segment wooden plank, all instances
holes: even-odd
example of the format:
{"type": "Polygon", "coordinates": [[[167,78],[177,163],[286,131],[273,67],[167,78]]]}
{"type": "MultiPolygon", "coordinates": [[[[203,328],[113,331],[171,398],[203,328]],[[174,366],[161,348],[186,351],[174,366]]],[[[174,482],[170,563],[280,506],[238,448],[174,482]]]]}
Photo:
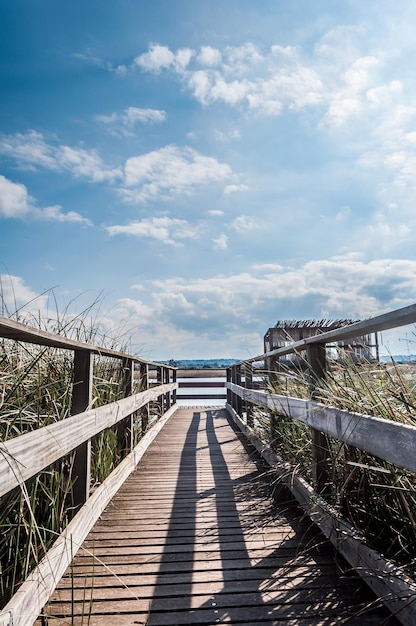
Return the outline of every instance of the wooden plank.
{"type": "Polygon", "coordinates": [[[179,381],[179,389],[186,388],[220,388],[226,386],[225,380],[223,381],[195,381],[191,382],[187,381],[179,381]]]}
{"type": "MultiPolygon", "coordinates": [[[[94,357],[90,351],[84,351],[76,350],[74,354],[74,366],[71,407],[70,414],[75,415],[86,411],[91,404],[92,400],[93,370],[94,357]]],[[[72,478],[75,482],[72,492],[72,497],[74,512],[85,503],[89,496],[91,479],[91,439],[88,439],[82,443],[73,451],[72,459],[72,478]]]]}
{"type": "Polygon", "coordinates": [[[232,392],[255,404],[284,414],[317,430],[334,437],[347,444],[358,448],[405,469],[416,472],[416,427],[389,420],[330,407],[316,402],[272,394],[262,391],[247,390],[232,383],[228,383],[232,392]]]}
{"type": "Polygon", "coordinates": [[[43,606],[48,599],[90,530],[113,497],[137,465],[147,449],[160,431],[177,409],[176,405],[152,427],[135,448],[119,465],[85,503],[76,516],[69,524],[37,567],[32,572],[0,614],[0,624],[10,626],[27,626],[34,623],[43,606]]]}
{"type": "Polygon", "coordinates": [[[287,464],[264,443],[257,436],[241,419],[229,405],[227,408],[233,416],[235,421],[267,462],[279,472],[281,480],[291,491],[313,521],[334,545],[338,551],[351,565],[365,581],[368,585],[400,621],[403,625],[412,626],[416,623],[416,583],[412,580],[400,569],[387,560],[379,553],[368,546],[360,533],[338,514],[323,498],[319,496],[305,480],[297,474],[293,467],[287,464]]]}
{"type": "Polygon", "coordinates": [[[225,400],[226,396],[225,392],[221,394],[204,394],[200,393],[192,395],[193,394],[189,394],[177,393],[177,400],[195,400],[195,402],[202,400],[225,400]]]}
{"type": "MultiPolygon", "coordinates": [[[[143,457],[139,471],[133,473],[108,506],[76,557],[72,569],[68,571],[45,610],[49,624],[63,624],[66,614],[71,623],[81,623],[82,618],[90,624],[191,624],[239,623],[248,625],[282,623],[311,624],[309,616],[319,617],[318,623],[336,623],[337,617],[349,617],[372,598],[358,582],[356,575],[339,577],[331,549],[314,527],[306,522],[285,491],[273,498],[265,468],[251,451],[244,448],[237,433],[231,427],[225,410],[181,408],[161,432],[143,457]],[[165,498],[164,480],[167,484],[165,498]]],[[[373,607],[371,619],[389,615],[373,607]]],[[[364,618],[359,626],[371,623],[364,618]]]]}
{"type": "Polygon", "coordinates": [[[121,420],[151,401],[156,399],[166,392],[177,388],[177,383],[171,383],[167,385],[162,385],[101,407],[83,412],[56,423],[44,427],[32,432],[24,434],[5,442],[0,442],[0,474],[1,478],[0,491],[0,497],[22,483],[103,430],[115,425],[121,420]]]}
{"type": "Polygon", "coordinates": [[[123,359],[128,358],[140,363],[145,363],[156,366],[158,364],[125,353],[103,347],[74,340],[33,327],[27,325],[2,316],[0,316],[0,337],[17,341],[35,344],[42,346],[52,347],[71,350],[85,350],[103,356],[108,356],[123,359]]]}

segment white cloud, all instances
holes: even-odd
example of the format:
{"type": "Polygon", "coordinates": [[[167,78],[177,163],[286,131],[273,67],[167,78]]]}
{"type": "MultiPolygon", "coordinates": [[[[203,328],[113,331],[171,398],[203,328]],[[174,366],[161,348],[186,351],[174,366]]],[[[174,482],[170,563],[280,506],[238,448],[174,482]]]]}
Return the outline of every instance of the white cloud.
{"type": "Polygon", "coordinates": [[[232,177],[232,170],[227,164],[221,163],[214,158],[202,155],[193,149],[188,147],[181,148],[173,145],[128,159],[125,164],[125,187],[122,191],[122,195],[127,201],[136,202],[142,202],[150,199],[163,198],[169,198],[180,194],[189,195],[202,186],[212,183],[220,183],[232,177]]]}
{"type": "Polygon", "coordinates": [[[25,185],[11,181],[0,174],[0,216],[7,218],[21,218],[29,216],[39,219],[52,221],[67,222],[77,222],[92,225],[88,219],[75,212],[63,213],[61,206],[52,206],[41,209],[36,206],[36,201],[29,195],[25,185]]]}
{"type": "Polygon", "coordinates": [[[96,150],[86,150],[82,148],[48,144],[41,133],[32,130],[26,134],[19,134],[0,137],[0,154],[13,158],[21,168],[36,169],[40,167],[55,171],[69,170],[75,177],[86,177],[94,182],[113,181],[121,177],[121,170],[109,168],[102,160],[96,150]]]}
{"type": "Polygon", "coordinates": [[[318,125],[321,130],[336,130],[376,109],[385,107],[387,98],[397,97],[403,88],[402,82],[396,78],[385,81],[386,57],[385,52],[376,48],[376,54],[369,52],[366,29],[361,26],[340,26],[325,34],[311,52],[292,46],[273,45],[267,50],[263,50],[251,43],[219,49],[204,45],[199,51],[189,51],[186,64],[177,64],[177,55],[166,46],[152,45],[147,53],[138,57],[141,70],[159,72],[163,70],[176,73],[198,101],[205,106],[222,101],[232,107],[245,107],[266,116],[280,115],[289,110],[301,111],[308,109],[315,111],[318,125]]]}
{"type": "Polygon", "coordinates": [[[3,217],[10,218],[15,218],[22,217],[31,211],[31,206],[33,201],[28,194],[27,189],[23,184],[15,183],[0,175],[0,213],[3,217]]]}
{"type": "Polygon", "coordinates": [[[210,46],[202,46],[200,52],[197,57],[197,61],[202,65],[209,66],[207,67],[212,67],[220,65],[222,61],[222,57],[221,52],[217,49],[210,46]]]}
{"type": "Polygon", "coordinates": [[[107,180],[112,181],[120,177],[120,170],[109,170],[105,165],[95,150],[88,151],[80,148],[74,148],[67,146],[60,146],[56,152],[57,161],[61,167],[70,171],[77,177],[85,177],[95,182],[101,182],[107,180]]]}
{"type": "Polygon", "coordinates": [[[134,136],[134,129],[137,123],[143,124],[160,123],[166,120],[167,116],[166,112],[162,110],[146,108],[128,107],[121,113],[117,113],[115,112],[109,115],[97,115],[96,117],[97,121],[107,126],[110,131],[115,135],[128,136],[134,136]]]}
{"type": "Polygon", "coordinates": [[[213,241],[215,248],[219,250],[223,250],[227,249],[228,245],[228,237],[226,234],[222,234],[217,238],[213,240],[213,241]]]}
{"type": "Polygon", "coordinates": [[[195,239],[198,235],[198,229],[185,220],[166,217],[154,217],[152,218],[145,218],[140,221],[136,221],[126,225],[117,225],[106,227],[107,232],[112,236],[123,234],[139,237],[144,237],[158,240],[160,242],[178,247],[183,245],[182,240],[187,239],[195,239]]]}
{"type": "Polygon", "coordinates": [[[78,213],[74,211],[70,211],[66,213],[62,212],[62,208],[58,205],[54,205],[40,210],[39,209],[35,210],[34,215],[41,219],[62,222],[66,222],[81,223],[90,226],[94,225],[89,219],[82,216],[78,213]]]}
{"type": "Polygon", "coordinates": [[[231,225],[233,229],[240,233],[251,231],[259,227],[259,223],[257,219],[253,216],[241,215],[234,219],[231,225]]]}
{"type": "MultiPolygon", "coordinates": [[[[366,318],[413,303],[416,297],[416,261],[386,259],[366,262],[353,254],[326,260],[311,261],[297,268],[271,264],[256,265],[248,272],[189,280],[177,278],[149,282],[146,290],[151,296],[147,301],[142,294],[138,306],[140,312],[144,302],[147,327],[139,337],[158,352],[158,358],[167,358],[165,339],[169,334],[169,349],[173,357],[187,356],[193,345],[200,356],[205,350],[209,355],[220,354],[240,357],[262,353],[262,338],[266,330],[280,319],[337,318],[366,318]],[[187,353],[185,339],[190,343],[187,353]]],[[[129,300],[126,316],[134,312],[134,300],[129,300]]],[[[132,315],[131,322],[141,328],[141,319],[132,315]]]]}
{"type": "Polygon", "coordinates": [[[250,190],[248,186],[244,184],[230,184],[230,185],[225,186],[223,194],[228,195],[232,193],[242,191],[242,192],[250,190]]]}
{"type": "Polygon", "coordinates": [[[12,316],[19,311],[19,321],[27,321],[30,314],[34,314],[36,319],[37,315],[33,313],[35,308],[42,312],[46,311],[47,296],[38,294],[25,284],[23,278],[13,275],[0,274],[0,295],[3,307],[6,309],[6,314],[12,316]]]}
{"type": "MultiPolygon", "coordinates": [[[[191,148],[172,145],[127,159],[123,167],[108,168],[96,150],[86,150],[82,148],[63,145],[55,146],[46,142],[41,134],[32,131],[26,135],[4,136],[0,139],[0,154],[14,158],[19,166],[29,169],[41,167],[56,171],[70,171],[74,176],[88,179],[95,183],[109,182],[113,184],[121,181],[120,193],[126,201],[135,203],[160,198],[167,199],[181,194],[190,195],[199,188],[214,183],[221,184],[232,178],[233,174],[229,165],[218,161],[213,157],[203,155],[191,148]]],[[[120,121],[126,133],[139,120],[143,122],[156,121],[163,121],[166,112],[149,109],[137,109],[130,107],[120,116],[113,114],[105,120],[110,125],[120,121]]]]}
{"type": "Polygon", "coordinates": [[[237,129],[232,129],[228,131],[223,131],[217,130],[215,131],[215,135],[218,140],[222,142],[227,142],[232,140],[239,139],[241,138],[241,134],[239,130],[237,129]]]}
{"type": "Polygon", "coordinates": [[[157,44],[152,44],[148,52],[135,57],[134,64],[147,71],[159,73],[163,69],[174,67],[176,71],[183,71],[189,63],[195,52],[187,48],[180,49],[174,54],[168,47],[157,44]]]}
{"type": "Polygon", "coordinates": [[[38,167],[43,167],[48,169],[55,170],[59,168],[54,152],[56,151],[52,146],[46,143],[42,134],[32,130],[25,134],[18,133],[15,135],[6,135],[0,136],[0,154],[10,157],[16,160],[20,166],[25,166],[32,170],[38,167]]]}

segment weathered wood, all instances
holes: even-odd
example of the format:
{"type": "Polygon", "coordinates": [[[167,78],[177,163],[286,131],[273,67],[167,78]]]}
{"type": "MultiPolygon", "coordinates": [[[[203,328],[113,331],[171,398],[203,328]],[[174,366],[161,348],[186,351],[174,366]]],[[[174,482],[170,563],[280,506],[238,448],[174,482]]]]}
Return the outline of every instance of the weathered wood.
{"type": "Polygon", "coordinates": [[[227,408],[238,425],[269,465],[279,473],[281,482],[287,486],[312,520],[317,525],[336,548],[365,581],[380,599],[405,626],[413,626],[416,622],[416,583],[407,576],[398,568],[384,558],[381,554],[367,546],[363,536],[334,510],[291,466],[286,463],[262,441],[257,436],[239,417],[229,404],[227,408]]]}
{"type": "Polygon", "coordinates": [[[178,400],[195,400],[195,404],[199,406],[199,400],[225,400],[226,396],[225,394],[216,394],[214,393],[210,394],[206,394],[198,393],[197,395],[189,394],[178,394],[178,400]]]}
{"type": "Polygon", "coordinates": [[[173,407],[144,437],[135,448],[118,466],[90,497],[72,520],[40,563],[32,572],[0,614],[0,626],[28,626],[34,623],[42,608],[47,601],[87,535],[105,508],[137,465],[147,449],[165,424],[175,412],[178,407],[173,407]]]}
{"type": "MultiPolygon", "coordinates": [[[[45,610],[49,624],[63,624],[66,616],[70,623],[80,624],[83,617],[90,624],[132,625],[236,623],[246,625],[283,623],[288,624],[332,624],[351,616],[372,600],[354,574],[339,575],[327,543],[288,500],[286,490],[272,500],[270,487],[262,465],[251,449],[246,452],[239,440],[239,435],[230,427],[226,411],[202,408],[193,410],[180,409],[161,432],[143,457],[138,471],[133,473],[110,504],[87,539],[45,610]]],[[[360,617],[359,625],[372,624],[388,615],[374,606],[369,617],[360,617]]]]}
{"type": "Polygon", "coordinates": [[[225,380],[223,381],[194,381],[190,382],[186,381],[180,381],[178,389],[189,388],[222,388],[226,386],[225,380]]]}
{"type": "Polygon", "coordinates": [[[316,343],[328,343],[346,340],[368,334],[379,332],[398,327],[411,324],[416,322],[416,304],[414,304],[400,309],[337,329],[325,332],[316,336],[301,340],[284,347],[247,359],[246,362],[251,363],[262,361],[266,361],[272,357],[277,357],[305,350],[307,346],[316,343]]]}
{"type": "MultiPolygon", "coordinates": [[[[312,427],[311,430],[312,455],[312,474],[313,486],[318,493],[324,494],[329,492],[331,483],[330,448],[328,438],[324,432],[312,427]]],[[[326,351],[325,344],[311,344],[307,346],[306,356],[309,372],[310,397],[314,401],[319,394],[319,390],[325,378],[327,366],[326,351]]]]}
{"type": "MultiPolygon", "coordinates": [[[[118,446],[121,458],[125,458],[129,452],[133,449],[133,428],[134,414],[131,414],[119,422],[116,427],[118,446]]],[[[134,390],[134,361],[131,359],[124,359],[122,363],[122,369],[123,375],[122,380],[123,394],[125,398],[133,394],[134,390]]]]}
{"type": "Polygon", "coordinates": [[[176,388],[177,382],[167,385],[162,385],[98,408],[89,410],[29,433],[24,434],[5,442],[0,442],[0,497],[25,481],[103,430],[113,426],[124,418],[148,403],[155,400],[168,391],[176,388]]]}
{"type": "Polygon", "coordinates": [[[257,405],[286,415],[328,435],[332,436],[345,443],[360,449],[405,469],[416,472],[416,427],[362,414],[354,413],[348,411],[327,406],[316,402],[278,395],[256,390],[247,390],[232,383],[227,383],[234,394],[238,394],[257,405]]]}
{"type": "Polygon", "coordinates": [[[108,356],[122,359],[127,358],[131,358],[136,362],[143,362],[154,365],[152,362],[125,353],[86,343],[70,339],[38,329],[2,316],[0,316],[0,337],[17,341],[58,348],[69,350],[85,350],[103,356],[108,356]]]}
{"type": "MultiPolygon", "coordinates": [[[[91,405],[92,397],[93,371],[93,365],[94,359],[93,354],[89,351],[76,350],[74,354],[72,401],[71,404],[70,415],[76,415],[82,413],[91,405]]],[[[91,473],[91,440],[89,439],[80,444],[73,452],[71,461],[72,467],[72,478],[75,482],[72,491],[72,505],[74,513],[85,503],[89,496],[91,473]]]]}

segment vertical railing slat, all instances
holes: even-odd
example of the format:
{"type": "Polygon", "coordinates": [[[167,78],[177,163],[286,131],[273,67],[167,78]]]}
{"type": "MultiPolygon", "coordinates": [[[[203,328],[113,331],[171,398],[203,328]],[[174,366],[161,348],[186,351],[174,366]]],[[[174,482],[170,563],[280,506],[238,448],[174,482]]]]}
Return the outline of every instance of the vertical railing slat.
{"type": "MultiPolygon", "coordinates": [[[[315,429],[311,429],[312,447],[312,475],[314,487],[317,492],[323,494],[330,490],[331,478],[330,462],[331,458],[329,443],[327,435],[315,429]]],[[[307,346],[307,360],[309,368],[310,378],[310,395],[312,400],[318,399],[319,389],[325,378],[327,366],[326,353],[326,348],[325,344],[311,344],[307,346]]]]}
{"type": "MultiPolygon", "coordinates": [[[[84,411],[88,408],[92,401],[93,367],[94,357],[90,350],[74,350],[73,385],[70,415],[75,415],[84,411]]],[[[73,507],[74,513],[85,503],[89,496],[91,472],[91,441],[88,440],[74,451],[72,457],[72,477],[74,481],[73,492],[73,507]]]]}

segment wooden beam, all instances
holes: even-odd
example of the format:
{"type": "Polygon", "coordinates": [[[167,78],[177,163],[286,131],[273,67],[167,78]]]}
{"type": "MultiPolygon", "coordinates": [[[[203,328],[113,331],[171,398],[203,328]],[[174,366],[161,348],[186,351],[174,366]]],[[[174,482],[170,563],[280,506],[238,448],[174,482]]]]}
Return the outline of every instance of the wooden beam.
{"type": "Polygon", "coordinates": [[[279,412],[352,446],[358,448],[398,466],[416,473],[416,427],[376,417],[365,415],[331,407],[312,401],[278,395],[256,390],[247,390],[232,383],[226,383],[230,390],[259,406],[279,412]]]}
{"type": "Polygon", "coordinates": [[[281,482],[287,486],[312,520],[317,524],[324,534],[380,599],[399,620],[405,626],[413,626],[416,622],[416,583],[406,575],[403,571],[367,545],[363,536],[334,510],[296,471],[292,466],[286,463],[245,424],[234,411],[231,405],[227,405],[227,409],[238,426],[270,466],[276,470],[280,477],[281,482]]]}
{"type": "MultiPolygon", "coordinates": [[[[74,354],[74,366],[72,396],[70,415],[76,415],[85,411],[91,405],[92,397],[93,371],[93,363],[94,359],[93,355],[90,351],[76,350],[74,354]]],[[[91,440],[89,439],[80,444],[73,452],[71,461],[72,471],[72,479],[75,481],[72,490],[72,511],[75,512],[85,503],[89,496],[91,473],[91,440]]]]}
{"type": "Polygon", "coordinates": [[[0,613],[0,626],[28,626],[33,624],[71,562],[73,557],[107,505],[127,478],[136,467],[144,453],[170,417],[174,414],[178,407],[176,405],[156,423],[135,448],[97,489],[83,506],[39,564],[31,573],[4,609],[0,613]]]}
{"type": "Polygon", "coordinates": [[[72,416],[66,419],[0,443],[0,497],[22,483],[103,430],[113,426],[121,420],[150,402],[155,400],[168,391],[177,388],[177,382],[167,385],[161,385],[113,403],[72,416]]]}

